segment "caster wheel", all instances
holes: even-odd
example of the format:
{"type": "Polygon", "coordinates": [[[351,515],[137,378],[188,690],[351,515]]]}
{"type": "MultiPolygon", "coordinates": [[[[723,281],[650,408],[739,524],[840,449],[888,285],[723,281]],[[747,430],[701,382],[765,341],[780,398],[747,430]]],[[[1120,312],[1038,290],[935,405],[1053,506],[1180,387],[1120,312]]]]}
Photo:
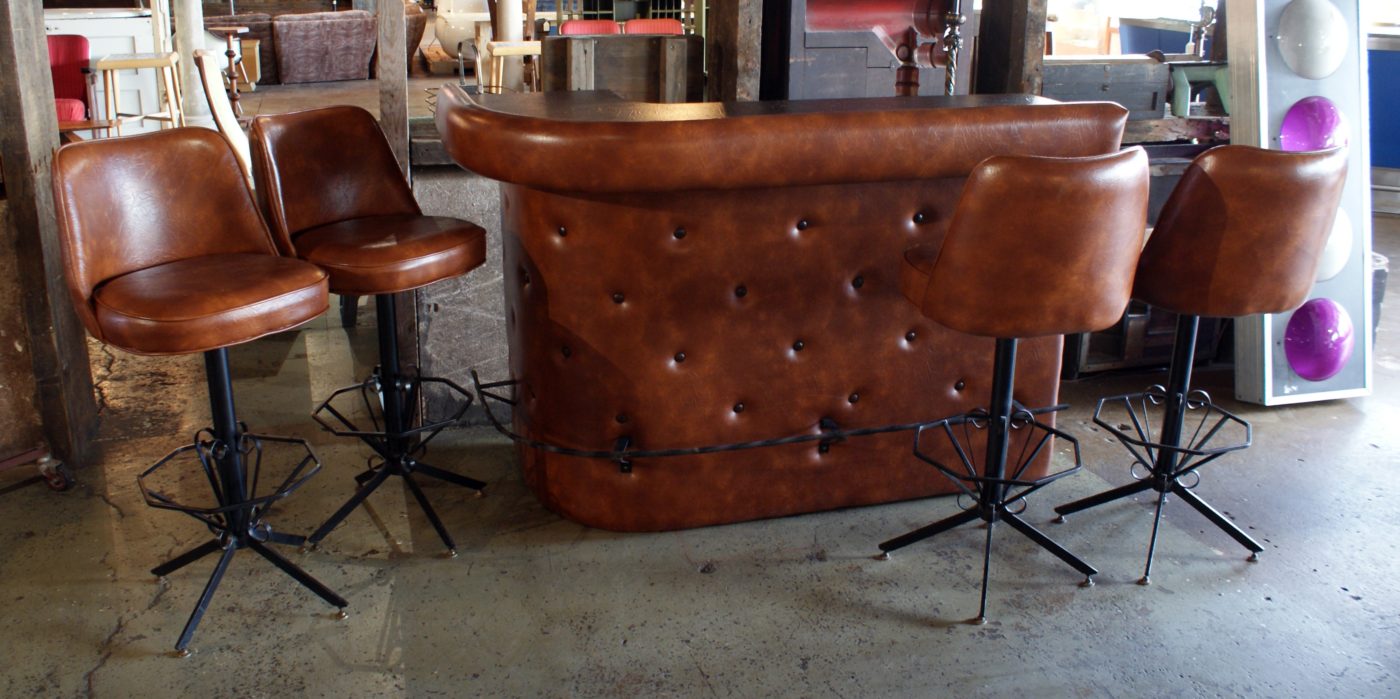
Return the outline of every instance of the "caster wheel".
{"type": "Polygon", "coordinates": [[[52,490],[60,492],[69,490],[75,485],[76,480],[71,471],[63,462],[44,456],[38,463],[39,472],[44,479],[47,486],[52,490]]]}

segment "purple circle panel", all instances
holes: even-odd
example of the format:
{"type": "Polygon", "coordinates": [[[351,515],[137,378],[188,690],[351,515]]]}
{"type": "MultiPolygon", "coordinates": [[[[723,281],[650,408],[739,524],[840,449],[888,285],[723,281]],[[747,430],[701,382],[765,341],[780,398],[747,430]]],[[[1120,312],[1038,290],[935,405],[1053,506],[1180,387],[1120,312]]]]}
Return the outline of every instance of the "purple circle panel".
{"type": "Polygon", "coordinates": [[[1327,298],[1316,298],[1305,303],[1293,313],[1286,327],[1284,341],[1285,356],[1292,370],[1302,378],[1313,382],[1327,380],[1340,372],[1352,355],[1355,341],[1353,325],[1348,313],[1339,303],[1327,298]]]}
{"type": "Polygon", "coordinates": [[[1279,138],[1281,149],[1285,151],[1312,151],[1347,145],[1349,141],[1349,128],[1346,118],[1332,101],[1324,97],[1312,96],[1303,99],[1294,104],[1285,115],[1281,123],[1279,138]]]}

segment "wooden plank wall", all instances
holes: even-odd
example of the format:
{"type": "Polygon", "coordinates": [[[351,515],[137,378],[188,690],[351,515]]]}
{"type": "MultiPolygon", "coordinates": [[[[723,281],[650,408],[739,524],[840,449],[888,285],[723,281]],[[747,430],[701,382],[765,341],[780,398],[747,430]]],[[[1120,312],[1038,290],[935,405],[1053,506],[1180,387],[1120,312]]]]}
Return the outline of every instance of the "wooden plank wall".
{"type": "Polygon", "coordinates": [[[20,308],[27,328],[39,412],[49,446],[61,460],[77,465],[89,458],[97,420],[86,336],[72,307],[62,268],[57,224],[50,181],[54,150],[59,142],[41,5],[30,2],[0,2],[0,130],[0,155],[3,159],[12,249],[1,253],[14,255],[23,302],[20,308]]]}

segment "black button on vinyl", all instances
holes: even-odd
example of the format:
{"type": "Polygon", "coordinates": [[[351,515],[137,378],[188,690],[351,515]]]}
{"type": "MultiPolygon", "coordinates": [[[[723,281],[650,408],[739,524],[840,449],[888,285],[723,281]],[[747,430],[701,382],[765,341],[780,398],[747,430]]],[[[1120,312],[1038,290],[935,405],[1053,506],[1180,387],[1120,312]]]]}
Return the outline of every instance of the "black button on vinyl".
{"type": "Polygon", "coordinates": [[[629,418],[625,413],[621,413],[623,414],[618,414],[615,418],[616,422],[621,423],[627,423],[629,418]]]}
{"type": "Polygon", "coordinates": [[[561,347],[561,352],[564,357],[567,358],[571,357],[572,353],[571,347],[566,346],[561,347]]]}
{"type": "Polygon", "coordinates": [[[861,396],[857,393],[852,393],[848,398],[848,402],[853,404],[858,402],[861,396]]]}
{"type": "Polygon", "coordinates": [[[864,282],[863,276],[856,276],[851,283],[854,288],[859,289],[863,286],[864,282]]]}
{"type": "Polygon", "coordinates": [[[748,292],[746,286],[742,285],[736,287],[734,291],[736,297],[741,298],[745,297],[748,292]]]}
{"type": "Polygon", "coordinates": [[[797,222],[796,226],[798,230],[806,230],[810,225],[809,220],[803,219],[797,222]]]}
{"type": "Polygon", "coordinates": [[[677,239],[682,239],[688,234],[684,228],[676,228],[673,233],[673,236],[677,239]]]}
{"type": "Polygon", "coordinates": [[[557,232],[560,237],[564,237],[567,236],[567,230],[565,226],[560,226],[557,232]]]}
{"type": "Polygon", "coordinates": [[[620,304],[624,302],[625,296],[621,292],[617,292],[612,295],[612,299],[616,304],[620,304]]]}
{"type": "Polygon", "coordinates": [[[911,330],[904,335],[906,341],[911,342],[916,339],[916,332],[911,330]]]}
{"type": "Polygon", "coordinates": [[[955,390],[960,391],[965,390],[965,381],[959,379],[954,386],[955,390]]]}
{"type": "Polygon", "coordinates": [[[799,340],[794,343],[792,347],[794,351],[801,351],[805,348],[805,344],[803,341],[799,340]]]}
{"type": "Polygon", "coordinates": [[[733,405],[733,413],[740,413],[744,411],[745,407],[744,403],[740,402],[733,405]]]}
{"type": "Polygon", "coordinates": [[[674,359],[677,363],[684,362],[686,358],[685,352],[679,352],[674,355],[674,359]]]}
{"type": "Polygon", "coordinates": [[[925,223],[927,219],[926,215],[922,212],[917,212],[913,217],[913,222],[916,224],[921,224],[925,223]]]}

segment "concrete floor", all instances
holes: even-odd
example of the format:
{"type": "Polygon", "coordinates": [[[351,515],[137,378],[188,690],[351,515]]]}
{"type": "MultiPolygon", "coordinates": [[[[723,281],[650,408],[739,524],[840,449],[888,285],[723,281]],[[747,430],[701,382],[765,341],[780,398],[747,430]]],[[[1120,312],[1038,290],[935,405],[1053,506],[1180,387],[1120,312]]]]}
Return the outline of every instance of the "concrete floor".
{"type": "MultiPolygon", "coordinates": [[[[425,488],[458,541],[459,558],[447,560],[431,527],[397,484],[383,488],[313,553],[288,555],[351,601],[347,620],[251,553],[237,556],[185,660],[168,653],[213,566],[208,558],[157,583],[148,568],[208,537],[197,521],[144,506],[134,476],[208,421],[200,357],[142,358],[94,347],[94,367],[103,406],[102,462],[80,466],[78,487],[66,494],[24,484],[24,473],[0,474],[0,594],[9,620],[0,631],[0,696],[844,696],[1399,696],[1400,490],[1400,290],[1392,283],[1375,354],[1375,392],[1369,398],[1269,409],[1223,401],[1255,425],[1255,446],[1207,468],[1198,493],[1252,531],[1268,548],[1259,563],[1179,501],[1168,506],[1151,587],[1138,587],[1151,518],[1146,496],[1049,525],[1052,506],[1129,480],[1120,448],[1088,421],[1094,398],[1163,381],[1161,371],[1100,376],[1065,385],[1062,397],[1074,405],[1059,424],[1083,439],[1087,469],[1033,497],[1026,516],[1103,570],[1094,588],[1080,589],[1078,575],[1018,536],[1001,535],[994,558],[990,624],[962,624],[977,608],[982,531],[968,527],[906,550],[887,562],[871,560],[877,542],[956,511],[953,499],[942,498],[662,534],[617,534],[584,528],[547,512],[522,485],[509,443],[485,430],[457,430],[435,442],[430,461],[490,482],[486,499],[431,481],[425,488]]],[[[327,467],[267,517],[282,531],[308,533],[347,497],[367,450],[324,434],[306,417],[314,399],[363,375],[373,362],[373,328],[340,329],[332,313],[300,330],[232,350],[240,414],[259,431],[309,438],[327,467]]],[[[1400,218],[1376,218],[1376,249],[1400,261],[1400,218]]],[[[1231,395],[1229,371],[1206,370],[1197,383],[1218,398],[1231,395]]],[[[168,486],[196,498],[200,479],[189,473],[168,486]]],[[[259,89],[264,106],[278,91],[259,89]]]]}

